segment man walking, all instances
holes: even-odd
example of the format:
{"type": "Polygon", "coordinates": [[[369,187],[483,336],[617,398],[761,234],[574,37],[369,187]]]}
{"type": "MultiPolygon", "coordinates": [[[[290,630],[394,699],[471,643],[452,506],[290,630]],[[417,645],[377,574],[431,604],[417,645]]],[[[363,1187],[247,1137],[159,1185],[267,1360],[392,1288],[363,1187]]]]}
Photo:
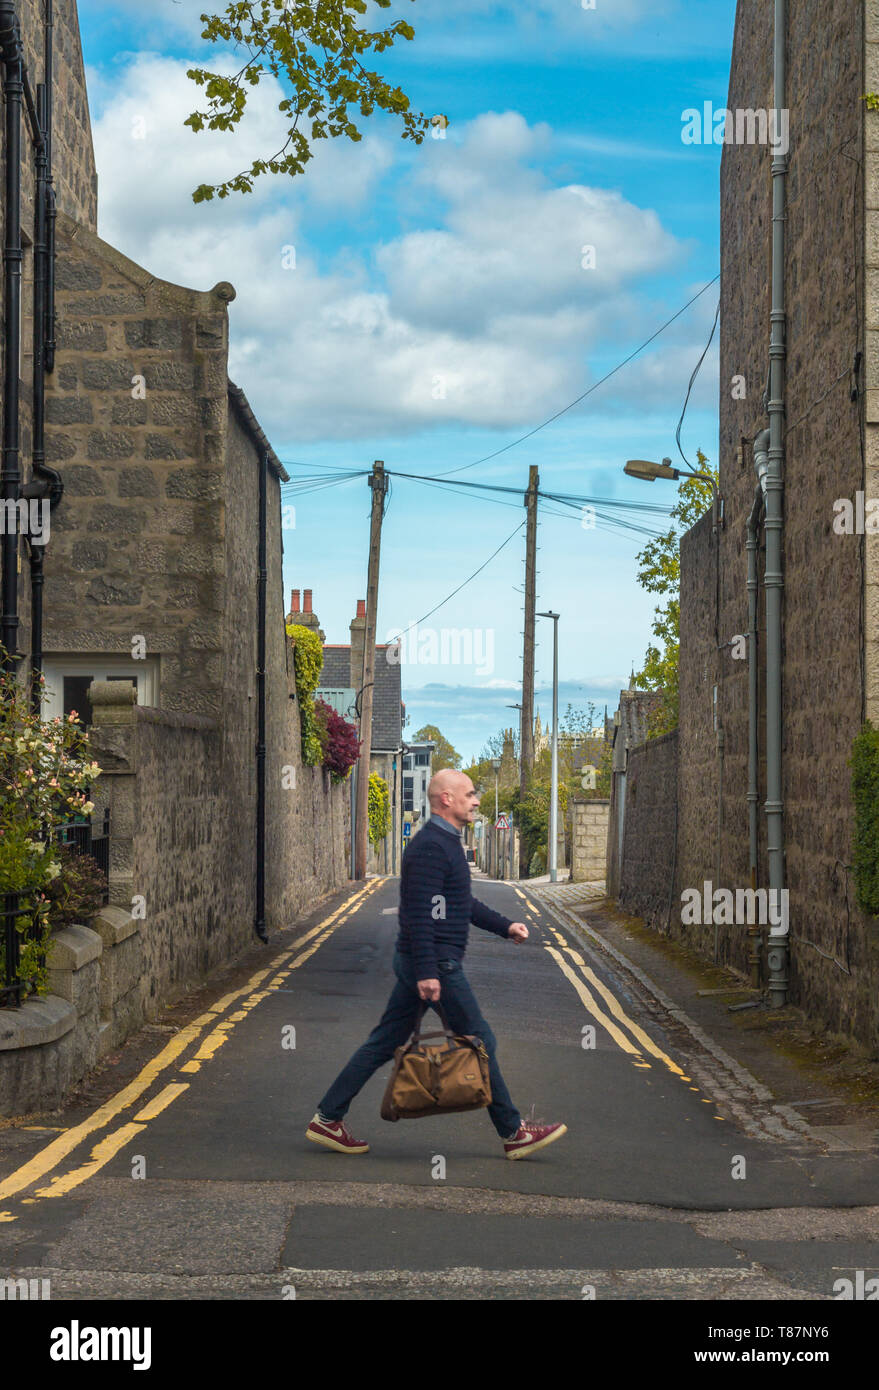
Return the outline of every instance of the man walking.
{"type": "Polygon", "coordinates": [[[446,768],[432,778],[428,791],[432,816],[412,840],[402,859],[398,936],[393,966],[397,980],[380,1023],[352,1057],[324,1096],[305,1134],[310,1141],[346,1154],[367,1153],[369,1145],[353,1137],[343,1122],[348,1106],[374,1072],[393,1057],[395,1049],[411,1035],[422,1000],[441,1004],[451,1031],[481,1037],[489,1055],[492,1102],[487,1111],[510,1159],[517,1159],[545,1146],[567,1133],[565,1124],[541,1125],[523,1122],[509,1095],[496,1058],[496,1040],[481,1011],[461,968],[471,924],[518,944],[529,936],[526,924],[511,921],[472,898],[470,871],[462,845],[462,827],[473,820],[479,798],[468,775],[446,768]]]}

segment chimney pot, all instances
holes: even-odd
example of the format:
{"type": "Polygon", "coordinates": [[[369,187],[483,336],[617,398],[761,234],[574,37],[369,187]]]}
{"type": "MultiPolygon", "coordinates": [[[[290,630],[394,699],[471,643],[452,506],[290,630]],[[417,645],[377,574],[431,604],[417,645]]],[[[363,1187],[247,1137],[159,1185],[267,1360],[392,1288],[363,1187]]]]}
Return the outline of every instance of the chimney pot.
{"type": "Polygon", "coordinates": [[[308,614],[312,613],[312,589],[305,589],[303,592],[303,611],[308,614]]]}
{"type": "Polygon", "coordinates": [[[300,609],[300,593],[299,589],[293,589],[291,592],[291,613],[299,613],[300,609]]]}
{"type": "Polygon", "coordinates": [[[357,600],[357,607],[356,618],[365,618],[366,614],[366,603],[365,599],[357,600]]]}

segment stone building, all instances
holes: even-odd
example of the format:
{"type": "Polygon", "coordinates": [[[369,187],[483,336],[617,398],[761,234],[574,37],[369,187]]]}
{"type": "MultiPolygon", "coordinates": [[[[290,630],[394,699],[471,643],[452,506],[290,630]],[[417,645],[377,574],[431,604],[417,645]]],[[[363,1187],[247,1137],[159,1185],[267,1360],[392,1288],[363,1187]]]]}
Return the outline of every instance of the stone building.
{"type": "MultiPolygon", "coordinates": [[[[782,744],[785,881],[789,894],[789,999],[829,1030],[850,1035],[872,1049],[879,1045],[879,928],[856,904],[852,870],[854,818],[849,760],[853,741],[866,718],[879,723],[879,536],[838,532],[839,504],[879,495],[879,114],[867,109],[862,95],[879,89],[879,8],[870,0],[837,0],[832,6],[793,0],[787,7],[787,106],[790,130],[785,218],[786,361],[784,370],[782,744]]],[[[773,153],[765,143],[727,143],[721,168],[720,485],[726,520],[719,539],[719,597],[715,614],[716,566],[709,515],[685,536],[681,552],[681,641],[676,902],[685,887],[750,887],[748,795],[748,670],[736,637],[748,631],[746,524],[755,496],[754,441],[768,423],[763,395],[769,363],[773,153]]],[[[773,108],[773,7],[756,0],[738,0],[727,109],[733,112],[773,108]]],[[[757,886],[767,886],[766,689],[765,532],[758,531],[759,815],[757,886]]],[[[720,958],[766,982],[765,951],[756,963],[745,927],[719,925],[720,958]]],[[[679,909],[669,915],[672,932],[708,954],[715,927],[681,924],[679,909]]]]}
{"type": "MultiPolygon", "coordinates": [[[[60,491],[45,552],[42,645],[47,688],[45,714],[76,709],[91,727],[94,752],[103,772],[94,789],[97,816],[110,807],[110,902],[117,915],[91,942],[55,954],[85,971],[78,986],[58,985],[65,999],[100,1000],[100,1006],[53,1022],[51,1047],[30,1028],[30,1061],[19,1068],[18,1106],[58,1099],[71,1080],[161,1003],[252,943],[258,932],[285,927],[320,895],[348,880],[350,826],[347,788],[331,786],[321,769],[302,766],[298,707],[283,604],[281,484],[288,478],[243,393],[228,377],[228,305],[236,293],[229,283],[198,291],[161,281],[96,236],[97,189],[75,0],[55,0],[54,178],[57,191],[54,357],[45,376],[45,456],[60,491]],[[264,710],[264,762],[260,755],[260,703],[264,710]],[[259,645],[261,610],[264,616],[264,660],[259,645]],[[259,845],[260,805],[264,808],[264,841],[259,845]],[[100,1027],[82,1029],[86,1012],[100,1027]]],[[[18,655],[25,674],[32,656],[27,539],[18,536],[18,655]]],[[[42,80],[42,3],[20,0],[17,6],[32,83],[42,80]]],[[[21,393],[22,482],[35,475],[39,438],[30,418],[33,384],[25,380],[21,393]]],[[[42,343],[30,288],[24,296],[22,377],[27,378],[42,343]]],[[[33,220],[34,186],[23,159],[23,225],[33,220]]]]}
{"type": "MultiPolygon", "coordinates": [[[[399,870],[402,841],[403,809],[403,729],[406,716],[402,698],[400,652],[399,644],[376,644],[375,651],[372,732],[370,755],[370,771],[381,776],[388,786],[391,805],[391,830],[378,845],[370,848],[368,871],[394,874],[399,870]]],[[[321,686],[333,688],[352,688],[356,698],[362,689],[366,618],[366,601],[358,599],[355,617],[350,621],[350,644],[325,644],[321,686]]]]}

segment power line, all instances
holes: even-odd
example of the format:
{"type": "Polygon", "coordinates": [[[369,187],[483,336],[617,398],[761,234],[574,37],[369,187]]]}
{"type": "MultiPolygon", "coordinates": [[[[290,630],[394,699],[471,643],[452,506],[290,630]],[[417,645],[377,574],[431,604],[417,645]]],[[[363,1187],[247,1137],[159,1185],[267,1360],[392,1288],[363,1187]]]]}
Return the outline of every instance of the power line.
{"type": "Polygon", "coordinates": [[[717,327],[721,305],[719,299],[714,320],[708,341],[696,365],[690,378],[684,403],[675,436],[678,449],[687,466],[692,469],[692,465],[683,452],[680,437],[684,419],[692,388],[712,341],[717,327]]]}
{"type": "Polygon", "coordinates": [[[661,326],[624,359],[573,401],[527,433],[492,453],[469,464],[432,476],[443,477],[466,470],[486,462],[515,447],[548,426],[590,395],[637,356],[678,318],[715,283],[721,278],[719,273],[661,326]]]}
{"type": "Polygon", "coordinates": [[[431,610],[411,624],[397,635],[398,639],[435,613],[455,596],[475,578],[510,542],[525,526],[524,520],[489,557],[481,566],[431,610]]]}

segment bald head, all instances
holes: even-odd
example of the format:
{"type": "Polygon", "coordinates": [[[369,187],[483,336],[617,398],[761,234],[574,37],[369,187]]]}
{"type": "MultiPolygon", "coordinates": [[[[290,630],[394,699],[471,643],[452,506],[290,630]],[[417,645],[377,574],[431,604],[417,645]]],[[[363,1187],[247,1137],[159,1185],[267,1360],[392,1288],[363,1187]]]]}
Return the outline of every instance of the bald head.
{"type": "Polygon", "coordinates": [[[442,769],[433,776],[428,787],[428,797],[432,816],[439,816],[453,824],[459,829],[472,821],[478,801],[478,797],[471,780],[467,774],[453,769],[442,769]]]}

